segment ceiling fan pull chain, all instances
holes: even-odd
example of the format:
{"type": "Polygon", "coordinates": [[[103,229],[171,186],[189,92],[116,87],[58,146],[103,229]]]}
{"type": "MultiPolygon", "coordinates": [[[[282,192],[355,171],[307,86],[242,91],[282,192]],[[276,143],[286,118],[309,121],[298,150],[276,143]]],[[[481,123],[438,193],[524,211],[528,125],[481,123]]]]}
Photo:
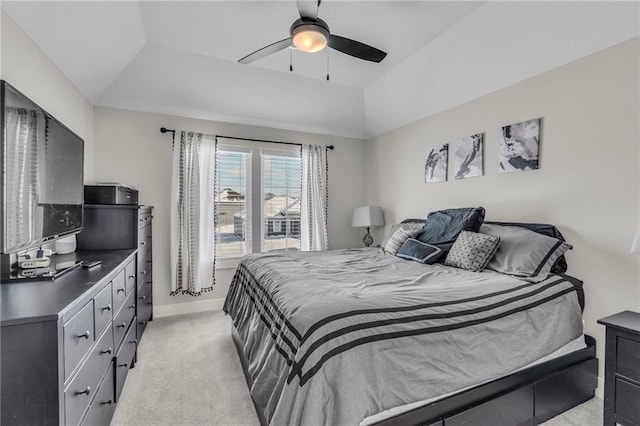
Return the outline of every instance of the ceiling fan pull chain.
{"type": "Polygon", "coordinates": [[[294,49],[290,48],[289,47],[290,57],[290,72],[294,71],[293,70],[292,61],[292,50],[294,49]]]}
{"type": "Polygon", "coordinates": [[[330,73],[329,69],[330,63],[329,58],[330,52],[329,54],[329,49],[326,49],[327,55],[327,69],[326,80],[329,81],[330,79],[330,73]]]}

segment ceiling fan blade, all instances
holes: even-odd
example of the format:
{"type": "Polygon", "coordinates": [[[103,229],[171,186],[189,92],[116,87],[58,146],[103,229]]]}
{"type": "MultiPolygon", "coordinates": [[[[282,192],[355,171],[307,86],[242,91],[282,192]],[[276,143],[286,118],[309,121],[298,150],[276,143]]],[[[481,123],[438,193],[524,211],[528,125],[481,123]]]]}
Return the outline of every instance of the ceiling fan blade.
{"type": "Polygon", "coordinates": [[[267,56],[282,50],[293,45],[290,36],[288,38],[278,41],[262,48],[238,60],[238,62],[244,64],[248,64],[254,62],[267,56]]]}
{"type": "Polygon", "coordinates": [[[306,18],[316,20],[318,15],[318,12],[320,1],[316,0],[296,0],[297,7],[301,18],[306,18]]]}
{"type": "Polygon", "coordinates": [[[360,42],[343,37],[331,34],[328,43],[330,47],[343,53],[365,60],[378,63],[382,61],[386,57],[386,53],[378,49],[360,42]]]}

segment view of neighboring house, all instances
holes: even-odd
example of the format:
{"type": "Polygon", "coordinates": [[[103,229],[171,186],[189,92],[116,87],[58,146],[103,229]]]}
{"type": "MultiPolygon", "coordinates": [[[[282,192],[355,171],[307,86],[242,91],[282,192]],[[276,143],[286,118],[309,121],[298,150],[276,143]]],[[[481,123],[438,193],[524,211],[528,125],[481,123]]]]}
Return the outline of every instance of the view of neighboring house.
{"type": "MultiPolygon", "coordinates": [[[[234,215],[245,209],[245,196],[230,188],[226,188],[218,194],[215,199],[216,205],[217,225],[223,229],[228,226],[234,224],[234,215]]],[[[232,227],[229,231],[231,232],[232,227]]]]}
{"type": "MultiPolygon", "coordinates": [[[[277,195],[268,193],[263,204],[263,215],[265,222],[265,236],[270,237],[288,236],[295,237],[300,235],[300,198],[277,195]]],[[[216,197],[217,217],[217,224],[222,234],[233,234],[240,239],[244,239],[246,203],[244,195],[230,188],[226,188],[216,197]]]]}
{"type": "MultiPolygon", "coordinates": [[[[265,222],[265,235],[268,237],[300,236],[300,199],[283,196],[273,196],[265,200],[263,207],[263,215],[265,222]]],[[[245,227],[245,209],[234,214],[234,233],[242,238],[245,227]]]]}

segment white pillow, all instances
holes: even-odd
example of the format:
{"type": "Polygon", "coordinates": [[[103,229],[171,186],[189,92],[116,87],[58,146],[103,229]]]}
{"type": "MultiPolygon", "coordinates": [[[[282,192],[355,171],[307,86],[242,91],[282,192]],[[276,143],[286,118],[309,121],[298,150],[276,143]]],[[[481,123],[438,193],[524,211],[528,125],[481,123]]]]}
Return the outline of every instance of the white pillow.
{"type": "Polygon", "coordinates": [[[389,254],[396,255],[399,250],[407,239],[413,238],[420,233],[424,225],[423,223],[406,223],[402,224],[399,224],[397,228],[391,235],[382,247],[385,252],[389,254]]]}

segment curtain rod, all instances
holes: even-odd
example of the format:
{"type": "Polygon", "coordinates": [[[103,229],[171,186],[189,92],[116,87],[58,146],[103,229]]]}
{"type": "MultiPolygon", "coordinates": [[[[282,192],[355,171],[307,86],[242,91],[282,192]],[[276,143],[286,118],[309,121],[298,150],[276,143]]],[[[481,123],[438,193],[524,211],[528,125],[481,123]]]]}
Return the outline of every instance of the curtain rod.
{"type": "MultiPolygon", "coordinates": [[[[216,135],[216,137],[238,140],[246,141],[250,141],[270,143],[289,145],[294,145],[301,146],[304,145],[300,143],[286,142],[267,140],[256,139],[244,138],[228,136],[220,135],[216,135]]],[[[161,133],[165,133],[170,132],[175,136],[175,130],[163,127],[160,129],[161,133]]],[[[330,146],[326,146],[326,149],[331,150],[335,149],[333,145],[328,145],[330,146]]]]}
{"type": "MultiPolygon", "coordinates": [[[[304,145],[300,143],[286,142],[267,140],[244,138],[228,136],[220,135],[216,135],[216,137],[246,141],[252,141],[259,142],[272,143],[288,145],[294,145],[301,146],[304,145]]],[[[335,149],[333,145],[328,145],[330,146],[326,146],[326,149],[331,150],[335,149]]]]}

